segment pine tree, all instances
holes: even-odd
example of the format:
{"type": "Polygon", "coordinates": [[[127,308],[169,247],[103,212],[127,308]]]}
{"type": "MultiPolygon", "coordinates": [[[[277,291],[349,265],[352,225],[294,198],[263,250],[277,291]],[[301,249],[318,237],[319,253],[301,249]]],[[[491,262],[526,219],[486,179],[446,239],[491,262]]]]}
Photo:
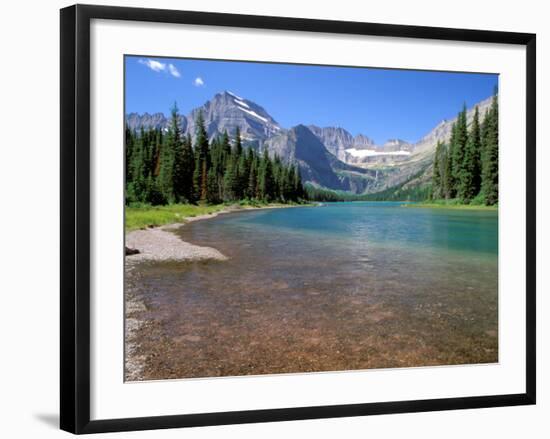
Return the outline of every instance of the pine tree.
{"type": "Polygon", "coordinates": [[[179,202],[190,201],[187,197],[188,189],[188,182],[186,178],[188,170],[188,163],[185,162],[185,147],[180,135],[178,108],[175,103],[171,110],[171,121],[166,142],[174,152],[173,167],[173,187],[174,201],[179,202]]]}
{"type": "MultiPolygon", "coordinates": [[[[258,162],[256,157],[254,153],[252,152],[252,158],[250,166],[250,170],[248,179],[247,194],[247,198],[252,199],[257,199],[258,183],[258,162]]],[[[252,151],[252,149],[248,150],[252,151]]]]}
{"type": "Polygon", "coordinates": [[[213,177],[209,177],[210,179],[209,186],[209,190],[213,190],[212,184],[215,182],[215,187],[216,193],[215,197],[219,200],[223,200],[223,177],[225,169],[224,160],[224,154],[222,150],[221,138],[218,136],[212,140],[210,146],[211,166],[211,170],[213,174],[213,177]]]}
{"type": "Polygon", "coordinates": [[[238,165],[238,190],[237,192],[240,199],[248,197],[247,196],[248,181],[250,172],[250,163],[247,154],[243,153],[240,157],[238,165]]]}
{"type": "Polygon", "coordinates": [[[131,170],[131,182],[129,186],[129,196],[132,201],[145,202],[146,200],[146,186],[145,181],[146,177],[145,168],[145,141],[146,143],[145,131],[142,129],[139,136],[134,145],[130,166],[131,170]]]}
{"type": "Polygon", "coordinates": [[[158,186],[157,180],[150,174],[149,174],[146,181],[147,191],[147,202],[154,206],[155,205],[161,205],[166,204],[166,201],[158,186]]]}
{"type": "Polygon", "coordinates": [[[274,199],[275,191],[275,184],[273,176],[273,165],[268,155],[267,149],[264,149],[263,156],[260,163],[259,182],[259,196],[262,201],[270,202],[274,199]]]}
{"type": "Polygon", "coordinates": [[[452,142],[452,164],[453,196],[458,193],[464,160],[464,154],[466,146],[468,134],[467,131],[466,106],[464,105],[462,110],[458,116],[452,142]]]}
{"type": "Polygon", "coordinates": [[[452,174],[453,163],[452,158],[452,153],[451,142],[449,145],[445,145],[444,152],[445,159],[444,163],[443,184],[443,194],[445,199],[450,199],[454,198],[455,194],[454,185],[455,183],[452,174]]]}
{"type": "Polygon", "coordinates": [[[303,186],[299,169],[300,168],[296,165],[294,168],[294,182],[293,186],[295,199],[296,201],[300,199],[306,199],[307,197],[306,191],[305,191],[303,186]]]}
{"type": "Polygon", "coordinates": [[[460,172],[460,178],[458,188],[458,195],[467,205],[479,193],[480,187],[480,156],[481,142],[480,135],[479,112],[476,106],[470,132],[466,144],[460,172]]]}
{"type": "Polygon", "coordinates": [[[147,140],[144,150],[144,165],[146,175],[151,174],[152,178],[158,176],[159,167],[157,169],[159,158],[159,156],[162,144],[164,142],[164,138],[161,129],[151,129],[146,136],[147,140]]]}
{"type": "Polygon", "coordinates": [[[498,98],[496,92],[493,98],[492,105],[485,117],[483,125],[482,154],[482,192],[485,198],[486,205],[493,205],[498,203],[498,145],[499,141],[498,124],[498,98]]]}
{"type": "Polygon", "coordinates": [[[196,123],[195,152],[195,167],[193,177],[194,195],[194,199],[203,202],[207,201],[208,184],[207,183],[208,171],[210,167],[210,155],[208,137],[205,126],[202,111],[200,111],[197,118],[196,123]]]}
{"type": "Polygon", "coordinates": [[[224,198],[226,201],[230,201],[238,199],[239,182],[238,169],[237,157],[235,154],[231,154],[228,161],[224,176],[224,198]]]}
{"type": "Polygon", "coordinates": [[[220,141],[221,155],[222,162],[221,163],[223,170],[227,165],[228,160],[231,153],[231,146],[229,136],[226,130],[224,132],[220,141]]]}
{"type": "Polygon", "coordinates": [[[168,203],[172,203],[175,201],[174,186],[174,174],[175,146],[173,142],[166,138],[161,147],[159,163],[159,172],[158,176],[159,188],[164,198],[168,203]]]}
{"type": "Polygon", "coordinates": [[[283,171],[283,166],[281,161],[277,154],[275,155],[272,161],[273,183],[274,181],[273,194],[273,199],[281,200],[282,196],[284,172],[283,171]]]}
{"type": "Polygon", "coordinates": [[[294,168],[291,166],[286,166],[283,168],[282,175],[281,198],[282,203],[283,202],[295,201],[294,192],[294,176],[293,172],[294,168]]]}
{"type": "Polygon", "coordinates": [[[432,188],[432,196],[435,200],[443,197],[443,182],[444,178],[442,174],[442,170],[444,171],[442,160],[442,151],[444,147],[441,142],[438,141],[435,152],[433,165],[432,188]]]}
{"type": "Polygon", "coordinates": [[[455,180],[453,175],[454,161],[453,163],[454,151],[454,146],[456,143],[455,137],[456,138],[457,125],[456,122],[452,126],[451,133],[451,137],[449,143],[446,147],[446,156],[444,176],[444,195],[446,199],[450,199],[454,198],[456,194],[455,187],[455,180]]]}
{"type": "Polygon", "coordinates": [[[151,163],[152,169],[152,174],[158,182],[158,177],[160,173],[161,165],[162,146],[164,142],[164,138],[160,129],[159,130],[160,135],[158,136],[155,148],[153,163],[151,163]]]}
{"type": "Polygon", "coordinates": [[[195,162],[194,158],[194,154],[192,144],[191,136],[188,134],[183,142],[182,161],[183,172],[182,181],[183,188],[182,193],[183,198],[188,202],[192,203],[196,201],[194,194],[194,188],[193,179],[195,162]]]}
{"type": "Polygon", "coordinates": [[[132,157],[135,141],[135,136],[133,131],[126,127],[125,132],[125,144],[126,154],[125,158],[126,182],[127,183],[131,182],[132,178],[131,171],[131,163],[132,157]]]}
{"type": "Polygon", "coordinates": [[[144,174],[147,175],[150,173],[153,174],[155,168],[158,152],[163,141],[162,130],[153,128],[144,132],[143,154],[144,164],[144,174]]]}
{"type": "Polygon", "coordinates": [[[212,167],[208,172],[207,179],[207,201],[212,204],[220,203],[219,193],[218,182],[217,176],[215,171],[212,167]]]}
{"type": "Polygon", "coordinates": [[[235,130],[235,145],[234,150],[238,157],[243,153],[242,141],[239,127],[237,126],[235,130]]]}

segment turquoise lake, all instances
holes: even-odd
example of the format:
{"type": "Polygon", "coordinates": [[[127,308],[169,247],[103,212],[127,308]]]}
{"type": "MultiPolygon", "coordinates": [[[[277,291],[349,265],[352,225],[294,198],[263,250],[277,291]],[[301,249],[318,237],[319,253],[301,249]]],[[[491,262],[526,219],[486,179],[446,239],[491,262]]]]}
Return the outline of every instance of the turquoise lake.
{"type": "Polygon", "coordinates": [[[133,291],[148,307],[143,317],[154,323],[154,330],[143,331],[142,353],[148,360],[143,379],[248,375],[380,368],[492,363],[498,361],[498,212],[494,210],[471,210],[422,208],[390,202],[349,202],[345,203],[326,203],[321,206],[246,211],[221,215],[213,219],[186,224],[176,232],[183,241],[216,248],[230,259],[221,262],[171,263],[142,263],[139,268],[139,281],[133,282],[133,291]]]}

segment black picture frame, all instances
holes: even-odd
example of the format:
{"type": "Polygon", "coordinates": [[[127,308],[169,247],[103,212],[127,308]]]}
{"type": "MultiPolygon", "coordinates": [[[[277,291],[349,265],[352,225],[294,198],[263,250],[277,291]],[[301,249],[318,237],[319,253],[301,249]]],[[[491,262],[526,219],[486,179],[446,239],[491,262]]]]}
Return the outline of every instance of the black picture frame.
{"type": "Polygon", "coordinates": [[[536,314],[536,173],[536,34],[352,22],[167,10],[81,5],[75,5],[60,10],[60,62],[61,108],[60,113],[61,219],[60,226],[61,242],[60,303],[61,311],[60,334],[60,428],[75,434],[168,428],[356,416],[536,404],[536,314]],[[90,144],[90,23],[92,19],[122,20],[309,32],[316,32],[456,41],[511,44],[526,46],[526,145],[527,149],[526,236],[526,358],[525,393],[500,395],[324,406],[144,417],[137,418],[90,420],[90,144]]]}

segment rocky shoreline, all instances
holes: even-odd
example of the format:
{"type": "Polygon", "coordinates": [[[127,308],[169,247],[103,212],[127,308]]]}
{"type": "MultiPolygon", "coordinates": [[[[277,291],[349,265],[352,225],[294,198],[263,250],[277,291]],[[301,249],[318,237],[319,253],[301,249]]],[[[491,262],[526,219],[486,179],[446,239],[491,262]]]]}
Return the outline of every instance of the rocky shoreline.
{"type": "Polygon", "coordinates": [[[142,353],[140,340],[144,333],[153,333],[158,330],[159,323],[146,318],[145,316],[148,310],[146,301],[135,294],[134,285],[140,282],[139,265],[143,262],[154,262],[165,261],[188,262],[212,260],[217,261],[224,261],[228,258],[215,248],[195,245],[182,240],[173,232],[188,223],[214,218],[221,214],[247,210],[297,207],[301,206],[268,206],[264,207],[231,207],[214,213],[185,218],[185,222],[169,224],[163,226],[131,231],[126,233],[125,280],[125,381],[141,381],[147,362],[147,356],[142,353]]]}
{"type": "Polygon", "coordinates": [[[215,260],[222,261],[228,258],[216,249],[209,247],[204,247],[191,244],[183,241],[172,232],[183,226],[187,223],[214,218],[221,214],[229,213],[247,210],[269,209],[299,207],[291,205],[287,206],[282,205],[278,206],[254,207],[231,207],[214,213],[185,218],[185,222],[169,224],[163,226],[126,232],[126,262],[157,261],[194,261],[215,260]]]}
{"type": "Polygon", "coordinates": [[[203,247],[191,244],[181,240],[173,233],[165,227],[138,230],[127,233],[126,238],[126,245],[131,249],[139,250],[139,253],[126,255],[127,262],[150,261],[198,261],[211,259],[216,260],[224,260],[228,259],[222,253],[215,249],[210,247],[203,247]]]}

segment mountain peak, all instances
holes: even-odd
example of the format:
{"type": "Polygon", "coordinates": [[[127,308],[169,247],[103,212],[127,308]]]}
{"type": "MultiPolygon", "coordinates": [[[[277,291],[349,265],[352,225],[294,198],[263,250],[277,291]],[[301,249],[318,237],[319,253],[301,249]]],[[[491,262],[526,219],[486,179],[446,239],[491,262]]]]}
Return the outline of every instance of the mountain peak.
{"type": "Polygon", "coordinates": [[[208,135],[212,137],[225,131],[233,133],[238,126],[243,140],[250,145],[258,147],[269,137],[279,132],[281,128],[278,124],[263,107],[228,90],[218,93],[201,107],[194,109],[188,117],[190,120],[190,126],[191,132],[194,128],[194,121],[199,110],[202,111],[208,135]]]}
{"type": "Polygon", "coordinates": [[[354,137],[353,142],[353,147],[358,149],[365,148],[370,148],[375,146],[375,142],[370,138],[367,136],[363,134],[359,134],[354,137]]]}
{"type": "Polygon", "coordinates": [[[309,133],[311,133],[311,131],[308,127],[303,124],[298,124],[291,129],[298,132],[306,132],[303,130],[305,130],[309,133]]]}
{"type": "Polygon", "coordinates": [[[409,142],[406,141],[401,139],[395,138],[393,139],[389,139],[384,143],[383,147],[399,147],[407,145],[409,145],[409,142]]]}

